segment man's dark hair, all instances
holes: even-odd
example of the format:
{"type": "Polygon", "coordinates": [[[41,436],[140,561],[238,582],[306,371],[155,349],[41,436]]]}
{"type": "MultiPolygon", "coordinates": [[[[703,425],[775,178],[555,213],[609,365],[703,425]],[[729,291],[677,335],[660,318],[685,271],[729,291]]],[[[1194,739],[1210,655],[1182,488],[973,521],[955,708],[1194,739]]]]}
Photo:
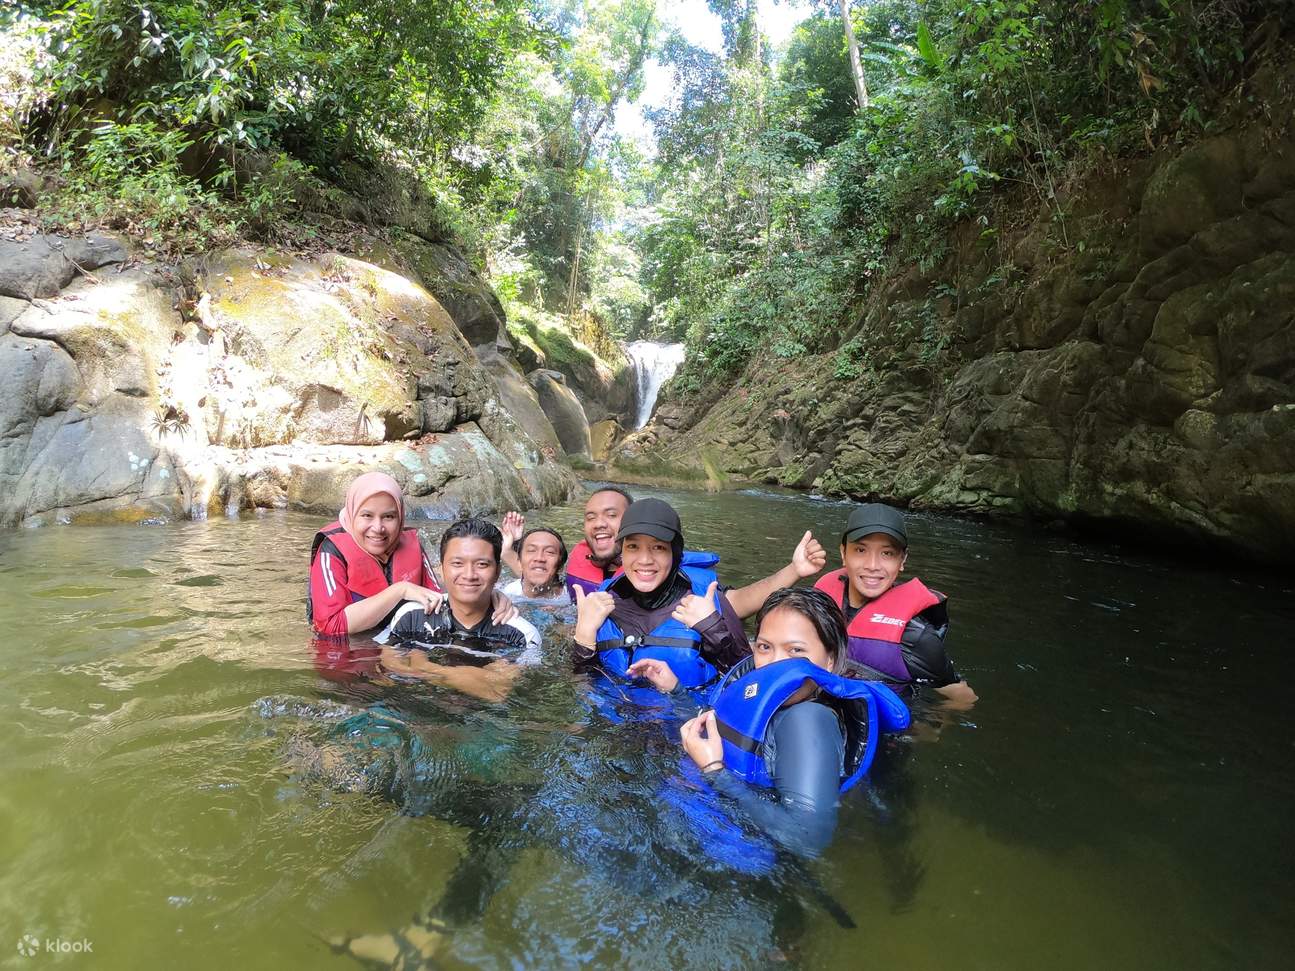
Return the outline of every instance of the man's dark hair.
{"type": "Polygon", "coordinates": [[[634,500],[629,491],[622,487],[615,485],[607,485],[595,489],[590,493],[590,498],[602,492],[612,492],[618,494],[626,500],[627,505],[632,504],[634,500]]]}
{"type": "Polygon", "coordinates": [[[757,635],[765,617],[776,610],[783,609],[795,611],[809,620],[832,660],[831,670],[839,675],[844,669],[848,658],[846,622],[842,611],[830,596],[816,589],[807,587],[792,587],[775,591],[764,602],[756,616],[756,629],[757,635]]]}
{"type": "Polygon", "coordinates": [[[526,529],[521,538],[513,542],[513,552],[519,556],[526,539],[535,533],[546,533],[556,537],[559,547],[559,559],[556,565],[557,577],[561,577],[563,569],[568,558],[568,551],[564,541],[559,533],[549,527],[538,526],[526,529]]]}
{"type": "Polygon", "coordinates": [[[443,561],[448,544],[454,538],[477,538],[489,542],[493,549],[496,565],[500,562],[503,540],[502,534],[496,526],[483,518],[471,517],[453,522],[442,534],[440,542],[440,556],[443,561]]]}

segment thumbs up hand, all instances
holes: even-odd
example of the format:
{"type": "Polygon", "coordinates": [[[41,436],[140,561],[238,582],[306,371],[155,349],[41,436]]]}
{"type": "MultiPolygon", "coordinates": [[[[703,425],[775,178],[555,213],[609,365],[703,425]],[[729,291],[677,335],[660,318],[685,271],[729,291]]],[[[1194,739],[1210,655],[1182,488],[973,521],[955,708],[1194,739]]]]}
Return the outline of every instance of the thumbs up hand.
{"type": "Polygon", "coordinates": [[[578,583],[574,588],[576,596],[577,617],[574,638],[579,645],[591,651],[595,648],[598,629],[614,610],[615,600],[612,594],[604,591],[586,593],[578,583]]]}
{"type": "Polygon", "coordinates": [[[810,531],[806,531],[793,553],[791,564],[797,577],[804,579],[816,574],[823,569],[827,561],[827,554],[819,542],[815,539],[810,531]]]}
{"type": "Polygon", "coordinates": [[[690,593],[684,596],[672,613],[672,618],[689,627],[694,628],[705,619],[715,613],[715,596],[719,581],[712,581],[708,587],[705,595],[700,597],[690,593]]]}

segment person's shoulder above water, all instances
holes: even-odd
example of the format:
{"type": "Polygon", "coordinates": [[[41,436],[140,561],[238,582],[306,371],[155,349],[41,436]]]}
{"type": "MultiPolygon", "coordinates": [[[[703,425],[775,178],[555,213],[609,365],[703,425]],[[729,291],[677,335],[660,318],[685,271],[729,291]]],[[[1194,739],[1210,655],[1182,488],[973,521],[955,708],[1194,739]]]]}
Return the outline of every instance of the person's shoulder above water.
{"type": "Polygon", "coordinates": [[[504,626],[510,627],[522,636],[522,653],[513,659],[518,665],[532,665],[537,664],[542,660],[541,647],[541,634],[535,626],[519,615],[512,618],[504,626]]]}
{"type": "Polygon", "coordinates": [[[424,605],[412,601],[402,604],[392,616],[387,626],[373,636],[378,644],[397,643],[422,640],[448,633],[452,626],[452,619],[448,608],[430,612],[425,610],[424,605]]]}
{"type": "Polygon", "coordinates": [[[809,700],[781,708],[770,718],[765,740],[765,761],[774,784],[784,799],[810,810],[832,805],[836,800],[844,765],[844,737],[840,717],[834,709],[819,701],[809,700]]]}
{"type": "Polygon", "coordinates": [[[531,596],[526,593],[521,578],[515,578],[500,588],[501,592],[515,603],[527,603],[545,605],[565,605],[571,602],[565,586],[559,586],[557,590],[548,596],[531,596]]]}
{"type": "Polygon", "coordinates": [[[421,605],[412,602],[403,605],[394,615],[390,624],[374,637],[381,644],[396,643],[409,645],[432,644],[449,640],[457,633],[504,647],[504,658],[520,665],[536,664],[540,659],[541,638],[537,628],[519,615],[501,624],[495,624],[488,616],[472,627],[465,627],[456,620],[448,608],[428,613],[421,605]]]}

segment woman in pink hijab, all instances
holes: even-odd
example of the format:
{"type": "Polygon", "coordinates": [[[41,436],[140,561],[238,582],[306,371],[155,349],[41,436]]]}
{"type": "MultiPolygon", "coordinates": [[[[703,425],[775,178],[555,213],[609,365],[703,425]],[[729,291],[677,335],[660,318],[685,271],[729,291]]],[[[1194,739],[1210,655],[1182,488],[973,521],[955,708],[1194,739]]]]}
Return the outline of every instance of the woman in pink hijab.
{"type": "Polygon", "coordinates": [[[318,634],[339,636],[380,627],[403,601],[420,602],[429,612],[438,608],[443,597],[416,530],[404,528],[404,504],[401,488],[394,478],[382,472],[369,472],[358,477],[350,486],[337,520],[316,533],[313,544],[307,615],[318,634]]]}

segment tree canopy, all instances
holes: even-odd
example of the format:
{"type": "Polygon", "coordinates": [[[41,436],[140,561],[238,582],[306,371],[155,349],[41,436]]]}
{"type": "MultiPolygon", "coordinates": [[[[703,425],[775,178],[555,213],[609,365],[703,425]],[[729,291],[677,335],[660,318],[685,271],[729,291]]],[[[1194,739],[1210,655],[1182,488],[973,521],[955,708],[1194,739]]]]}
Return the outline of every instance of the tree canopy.
{"type": "MultiPolygon", "coordinates": [[[[685,338],[693,345],[686,381],[731,373],[755,352],[789,356],[847,345],[849,309],[882,274],[902,260],[938,261],[951,224],[969,220],[994,233],[1002,198],[1024,194],[1053,211],[1061,245],[1070,244],[1059,185],[1079,167],[1197,135],[1212,126],[1220,100],[1289,29],[1291,12],[1254,0],[880,0],[874,3],[821,0],[778,51],[760,31],[755,0],[706,0],[722,26],[722,50],[698,48],[666,23],[656,0],[151,0],[36,0],[7,13],[6,36],[34,39],[31,86],[6,154],[61,165],[64,191],[50,206],[56,217],[84,222],[118,219],[143,232],[168,232],[192,247],[249,233],[276,236],[290,220],[304,221],[303,184],[321,199],[356,171],[390,170],[420,185],[441,207],[443,233],[457,237],[506,297],[561,316],[596,311],[622,335],[685,338]],[[655,139],[648,151],[617,133],[616,112],[641,96],[650,64],[673,77],[669,100],[646,111],[655,139]]],[[[852,368],[848,345],[838,361],[844,375],[852,368]]]]}

